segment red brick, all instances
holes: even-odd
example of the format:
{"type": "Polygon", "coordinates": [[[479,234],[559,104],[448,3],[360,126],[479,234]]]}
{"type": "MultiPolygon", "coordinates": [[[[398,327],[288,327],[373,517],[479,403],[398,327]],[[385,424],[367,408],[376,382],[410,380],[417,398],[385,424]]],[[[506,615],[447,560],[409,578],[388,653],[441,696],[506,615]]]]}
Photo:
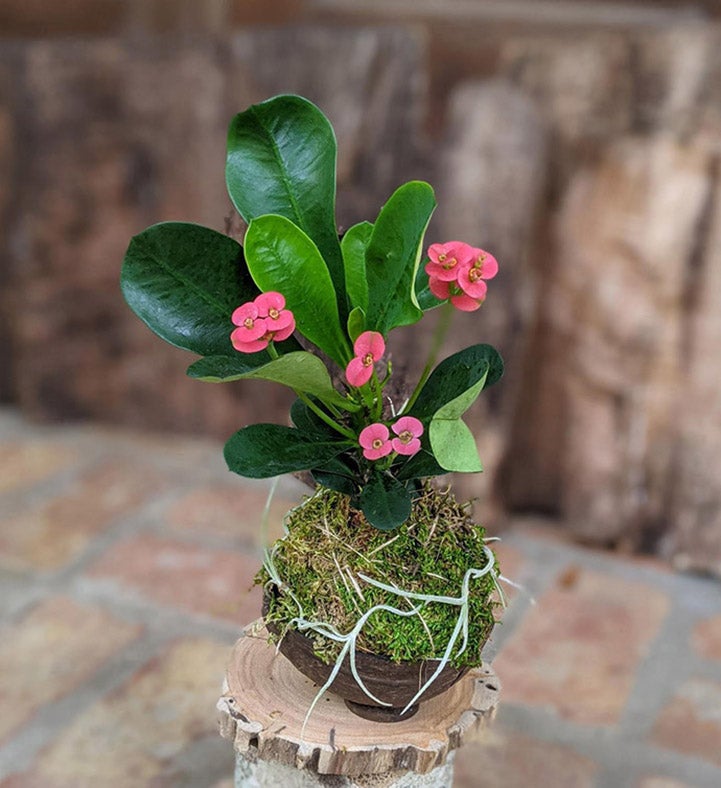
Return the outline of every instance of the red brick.
{"type": "Polygon", "coordinates": [[[721,766],[721,683],[700,679],[691,679],[679,686],[673,698],[662,711],[654,727],[653,738],[655,742],[665,747],[690,755],[694,755],[721,766]]]}
{"type": "Polygon", "coordinates": [[[504,700],[551,708],[565,718],[586,724],[612,724],[618,720],[628,697],[639,662],[646,654],[670,606],[666,594],[644,585],[570,566],[559,574],[556,585],[545,594],[527,615],[495,661],[494,667],[504,684],[504,700]]]}
{"type": "Polygon", "coordinates": [[[109,526],[113,519],[132,510],[158,490],[163,484],[157,474],[137,465],[112,461],[89,472],[64,493],[36,508],[28,509],[17,515],[0,521],[0,564],[14,568],[56,569],[78,556],[95,536],[109,526]]]}
{"type": "Polygon", "coordinates": [[[0,630],[0,740],[27,722],[45,704],[71,693],[85,681],[111,656],[140,634],[140,628],[118,619],[99,608],[81,605],[62,597],[56,597],[41,603],[21,620],[0,630]]]}
{"type": "Polygon", "coordinates": [[[696,651],[701,657],[712,660],[721,660],[721,614],[700,622],[695,628],[693,634],[693,644],[696,651]]]}
{"type": "Polygon", "coordinates": [[[527,788],[538,785],[552,786],[556,788],[589,788],[593,786],[597,765],[592,761],[566,748],[530,738],[495,725],[487,731],[482,743],[465,745],[458,753],[456,760],[454,788],[475,788],[481,784],[485,788],[527,788]]]}
{"type": "Polygon", "coordinates": [[[282,525],[283,519],[288,510],[298,504],[301,500],[290,500],[276,496],[272,502],[268,522],[268,530],[264,540],[262,525],[263,513],[267,498],[267,491],[242,485],[217,484],[190,492],[170,507],[167,513],[167,521],[170,526],[181,531],[196,531],[232,537],[259,547],[268,546],[283,534],[282,525]]]}
{"type": "MultiPolygon", "coordinates": [[[[2,788],[93,788],[101,786],[116,788],[159,788],[190,784],[182,762],[184,752],[196,741],[217,734],[217,725],[214,709],[219,694],[229,653],[228,647],[209,640],[187,639],[172,644],[164,654],[141,669],[122,688],[91,707],[68,725],[55,742],[41,753],[28,773],[14,776],[2,784],[2,788]]],[[[227,774],[232,772],[232,747],[228,746],[227,774]]]]}
{"type": "Polygon", "coordinates": [[[124,541],[105,554],[90,570],[90,577],[111,579],[127,589],[138,592],[154,602],[196,613],[229,620],[241,626],[260,616],[260,588],[253,588],[253,579],[260,566],[260,559],[235,551],[213,550],[182,542],[143,535],[124,541]]]}
{"type": "Polygon", "coordinates": [[[26,488],[41,481],[75,463],[78,457],[78,452],[65,446],[41,441],[27,441],[7,444],[0,446],[0,493],[26,488]]]}

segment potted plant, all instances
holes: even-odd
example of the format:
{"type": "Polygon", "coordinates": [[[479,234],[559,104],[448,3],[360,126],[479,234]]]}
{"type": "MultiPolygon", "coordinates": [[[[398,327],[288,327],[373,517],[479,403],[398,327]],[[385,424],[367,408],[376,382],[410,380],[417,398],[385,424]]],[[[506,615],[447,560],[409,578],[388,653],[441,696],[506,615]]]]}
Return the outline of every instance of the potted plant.
{"type": "Polygon", "coordinates": [[[226,179],[231,200],[247,224],[243,246],[230,237],[199,225],[171,222],[154,225],[132,239],[123,264],[121,287],[129,306],[160,338],[201,357],[188,367],[188,376],[211,383],[263,378],[289,387],[296,393],[288,424],[250,424],[233,434],[224,448],[229,470],[252,479],[306,471],[316,490],[286,517],[286,535],[268,550],[258,581],[265,585],[264,619],[285,654],[324,689],[337,690],[357,713],[377,719],[398,720],[413,714],[420,700],[445,689],[469,668],[480,664],[480,651],[493,626],[500,574],[485,534],[448,490],[436,489],[430,480],[447,473],[482,471],[474,437],[461,418],[483,390],[501,377],[503,366],[496,350],[479,343],[434,363],[453,310],[476,311],[498,266],[492,255],[463,242],[433,243],[424,258],[424,235],[435,206],[433,189],[419,180],[403,184],[391,195],[373,222],[361,221],[339,236],[334,215],[336,143],[332,126],[316,106],[299,96],[278,96],[236,115],[229,128],[226,179]],[[436,307],[443,310],[425,369],[414,385],[395,383],[386,341],[391,330],[416,323],[436,307]]]}

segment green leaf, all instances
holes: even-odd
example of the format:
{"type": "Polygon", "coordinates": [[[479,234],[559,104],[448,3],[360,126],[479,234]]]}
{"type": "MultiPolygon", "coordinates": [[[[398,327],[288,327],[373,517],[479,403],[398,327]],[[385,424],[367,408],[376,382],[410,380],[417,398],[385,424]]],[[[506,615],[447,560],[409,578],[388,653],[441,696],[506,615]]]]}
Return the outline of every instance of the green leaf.
{"type": "Polygon", "coordinates": [[[355,307],[350,313],[347,326],[350,339],[353,344],[357,338],[365,329],[365,314],[360,307],[355,307]]]}
{"type": "Polygon", "coordinates": [[[244,265],[241,246],[234,240],[213,230],[190,223],[168,222],[151,226],[131,240],[124,259],[121,276],[121,288],[128,305],[158,336],[173,345],[203,355],[234,353],[229,337],[233,328],[231,317],[233,310],[244,302],[254,299],[258,292],[244,265]]]}
{"type": "Polygon", "coordinates": [[[424,448],[400,466],[395,474],[400,481],[430,477],[444,474],[448,471],[440,465],[434,456],[432,452],[424,448]]]}
{"type": "Polygon", "coordinates": [[[357,485],[358,472],[349,466],[345,460],[348,459],[347,455],[340,455],[324,465],[322,468],[315,468],[311,470],[311,474],[317,483],[346,495],[353,496],[358,492],[357,485]]]}
{"type": "Polygon", "coordinates": [[[472,433],[460,418],[476,399],[484,386],[486,378],[485,373],[475,384],[439,409],[431,419],[429,430],[429,440],[433,453],[441,467],[448,471],[471,472],[481,471],[482,467],[472,433]]]}
{"type": "Polygon", "coordinates": [[[349,402],[334,389],[326,365],[317,356],[305,351],[289,353],[259,366],[253,361],[251,367],[242,353],[232,357],[222,356],[214,356],[201,359],[193,364],[188,370],[188,376],[210,382],[227,382],[243,379],[261,379],[283,384],[297,391],[313,395],[324,402],[346,407],[349,402]]]}
{"type": "Polygon", "coordinates": [[[335,221],[336,159],[337,144],[333,128],[320,110],[306,99],[292,95],[281,95],[251,107],[234,118],[229,129],[227,146],[226,181],[230,197],[239,212],[248,223],[264,214],[280,214],[296,224],[314,241],[327,264],[343,311],[345,307],[343,264],[335,221]]]}
{"type": "Polygon", "coordinates": [[[305,402],[298,398],[292,404],[290,410],[291,423],[301,432],[313,437],[319,437],[330,440],[338,438],[338,433],[322,420],[309,408],[305,402]]]}
{"type": "Polygon", "coordinates": [[[342,238],[341,247],[344,265],[346,290],[352,307],[359,307],[365,311],[368,305],[368,284],[366,276],[366,252],[373,230],[373,224],[368,222],[361,222],[348,229],[342,238]]]}
{"type": "Polygon", "coordinates": [[[357,488],[353,479],[347,476],[320,469],[312,469],[311,474],[315,482],[322,486],[349,496],[354,496],[357,492],[357,488]]]}
{"type": "Polygon", "coordinates": [[[381,531],[390,531],[401,525],[410,516],[411,508],[411,494],[403,484],[389,474],[376,471],[364,486],[359,497],[360,507],[369,523],[381,531]]]}
{"type": "Polygon", "coordinates": [[[248,268],[255,282],[262,291],[279,291],[285,296],[287,308],[294,313],[298,331],[343,367],[351,357],[351,352],[341,326],[334,289],[327,267],[316,246],[306,234],[289,220],[279,215],[265,215],[251,221],[245,237],[245,251],[248,268]]]}
{"type": "Polygon", "coordinates": [[[272,424],[254,424],[240,430],[231,437],[225,445],[224,456],[229,469],[237,474],[250,478],[267,478],[286,473],[307,470],[327,462],[348,448],[349,442],[313,440],[293,428],[272,424]]]}
{"type": "Polygon", "coordinates": [[[368,305],[366,316],[368,329],[385,334],[394,327],[411,324],[423,317],[414,292],[417,269],[419,265],[425,231],[436,204],[432,188],[426,182],[412,181],[398,188],[382,208],[374,227],[366,253],[366,273],[368,285],[368,305]]]}
{"type": "Polygon", "coordinates": [[[434,416],[440,408],[477,386],[478,382],[483,379],[485,388],[496,382],[503,375],[503,363],[499,354],[491,345],[478,344],[458,352],[443,360],[435,369],[424,386],[416,402],[408,413],[424,421],[434,416]]]}
{"type": "Polygon", "coordinates": [[[430,441],[437,461],[446,471],[465,472],[478,472],[483,470],[473,435],[468,427],[460,418],[452,419],[439,419],[433,418],[429,430],[430,441]]]}

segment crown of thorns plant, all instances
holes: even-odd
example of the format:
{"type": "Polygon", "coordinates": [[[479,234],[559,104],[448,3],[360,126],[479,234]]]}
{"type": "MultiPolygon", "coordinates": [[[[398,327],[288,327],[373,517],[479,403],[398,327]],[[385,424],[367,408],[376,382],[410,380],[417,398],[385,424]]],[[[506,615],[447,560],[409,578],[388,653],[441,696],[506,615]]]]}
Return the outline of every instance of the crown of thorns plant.
{"type": "Polygon", "coordinates": [[[248,226],[242,247],[235,239],[196,224],[172,222],[153,225],[132,239],[123,264],[121,286],[129,306],[162,340],[201,356],[187,370],[190,377],[215,383],[260,378],[291,387],[297,397],[290,410],[290,425],[250,424],[232,435],[224,449],[229,469],[245,477],[266,478],[290,472],[310,471],[317,484],[345,494],[375,528],[391,531],[406,520],[424,479],[454,471],[482,471],[474,437],[461,418],[483,390],[501,377],[504,368],[498,352],[488,344],[474,344],[436,364],[436,356],[454,309],[471,312],[480,307],[499,266],[491,253],[460,241],[430,244],[424,256],[426,230],[436,204],[432,187],[416,180],[398,187],[372,222],[361,221],[339,237],[335,221],[336,139],[330,123],[317,107],[299,96],[279,96],[247,109],[232,120],[228,136],[226,179],[230,199],[248,226]],[[386,357],[386,340],[392,329],[417,323],[430,309],[445,309],[421,376],[404,402],[393,402],[384,392],[394,372],[386,357]]]}

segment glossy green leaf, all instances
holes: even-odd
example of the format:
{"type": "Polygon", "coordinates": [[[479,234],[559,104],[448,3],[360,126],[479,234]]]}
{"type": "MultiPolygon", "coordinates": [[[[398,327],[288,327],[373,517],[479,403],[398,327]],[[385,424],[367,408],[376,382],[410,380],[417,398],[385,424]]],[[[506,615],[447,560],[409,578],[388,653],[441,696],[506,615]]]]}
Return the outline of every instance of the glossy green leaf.
{"type": "Polygon", "coordinates": [[[447,472],[438,462],[430,450],[423,448],[400,466],[395,474],[398,479],[402,481],[413,479],[419,479],[441,475],[447,472]]]}
{"type": "Polygon", "coordinates": [[[352,462],[346,453],[336,457],[322,467],[312,469],[311,474],[317,483],[346,495],[353,496],[358,492],[357,484],[358,474],[357,464],[352,467],[347,463],[352,462]]]}
{"type": "Polygon", "coordinates": [[[429,428],[430,441],[437,461],[446,471],[463,472],[477,472],[483,470],[473,435],[468,427],[460,418],[452,419],[433,418],[429,428]]]}
{"type": "Polygon", "coordinates": [[[173,345],[203,355],[234,353],[229,337],[232,330],[231,313],[241,304],[254,298],[259,293],[243,262],[241,246],[234,240],[213,230],[190,223],[168,222],[151,226],[131,240],[122,267],[121,288],[128,305],[158,336],[173,345]]]}
{"type": "Polygon", "coordinates": [[[358,336],[365,331],[366,320],[365,319],[365,314],[360,307],[355,307],[350,313],[347,326],[350,340],[354,343],[358,336]]]}
{"type": "Polygon", "coordinates": [[[419,320],[423,314],[418,304],[415,293],[415,281],[422,251],[424,235],[436,204],[432,188],[426,182],[414,181],[405,184],[395,191],[381,210],[372,232],[366,253],[366,274],[368,285],[368,307],[366,311],[367,328],[385,334],[392,328],[413,323],[419,320]]]}
{"type": "Polygon", "coordinates": [[[345,273],[346,291],[352,307],[359,307],[365,311],[368,305],[368,284],[366,276],[366,252],[373,230],[373,224],[368,222],[361,222],[348,229],[342,239],[341,244],[345,273]]]}
{"type": "Polygon", "coordinates": [[[301,392],[313,395],[324,402],[345,407],[348,401],[334,389],[327,369],[321,359],[309,352],[299,351],[286,354],[277,359],[273,359],[262,365],[248,368],[248,363],[242,354],[238,353],[234,356],[214,356],[201,359],[193,364],[188,370],[189,376],[210,382],[227,382],[243,379],[262,379],[282,384],[301,392]]]}
{"type": "Polygon", "coordinates": [[[390,531],[396,528],[409,518],[411,511],[411,495],[406,486],[388,473],[375,472],[364,486],[359,497],[360,507],[369,523],[379,530],[390,531]]]}
{"type": "Polygon", "coordinates": [[[302,399],[298,398],[292,404],[290,410],[290,416],[292,424],[301,432],[313,437],[319,437],[330,440],[334,440],[338,438],[338,433],[314,413],[302,399]]]}
{"type": "Polygon", "coordinates": [[[308,236],[288,219],[277,215],[265,215],[251,221],[245,237],[245,252],[247,264],[254,281],[262,291],[278,291],[284,295],[287,308],[293,312],[298,331],[343,367],[351,357],[351,351],[341,326],[334,289],[327,267],[316,246],[308,236]]]}
{"type": "Polygon", "coordinates": [[[313,440],[296,429],[274,424],[254,424],[240,430],[227,441],[224,451],[225,460],[230,470],[242,476],[250,478],[267,478],[282,474],[310,469],[329,461],[349,447],[349,442],[313,440]]]}
{"type": "Polygon", "coordinates": [[[227,148],[226,181],[230,197],[239,212],[248,223],[264,214],[280,214],[296,224],[313,240],[327,264],[343,311],[345,313],[345,289],[343,265],[335,220],[336,156],[337,145],[334,132],[326,117],[314,104],[299,96],[281,95],[251,107],[234,118],[229,128],[227,148]]]}
{"type": "Polygon", "coordinates": [[[478,344],[458,352],[443,360],[433,371],[409,413],[423,421],[430,419],[445,405],[461,396],[470,389],[475,388],[480,380],[484,380],[483,386],[487,387],[499,380],[503,373],[503,363],[499,354],[491,345],[478,344]]]}

